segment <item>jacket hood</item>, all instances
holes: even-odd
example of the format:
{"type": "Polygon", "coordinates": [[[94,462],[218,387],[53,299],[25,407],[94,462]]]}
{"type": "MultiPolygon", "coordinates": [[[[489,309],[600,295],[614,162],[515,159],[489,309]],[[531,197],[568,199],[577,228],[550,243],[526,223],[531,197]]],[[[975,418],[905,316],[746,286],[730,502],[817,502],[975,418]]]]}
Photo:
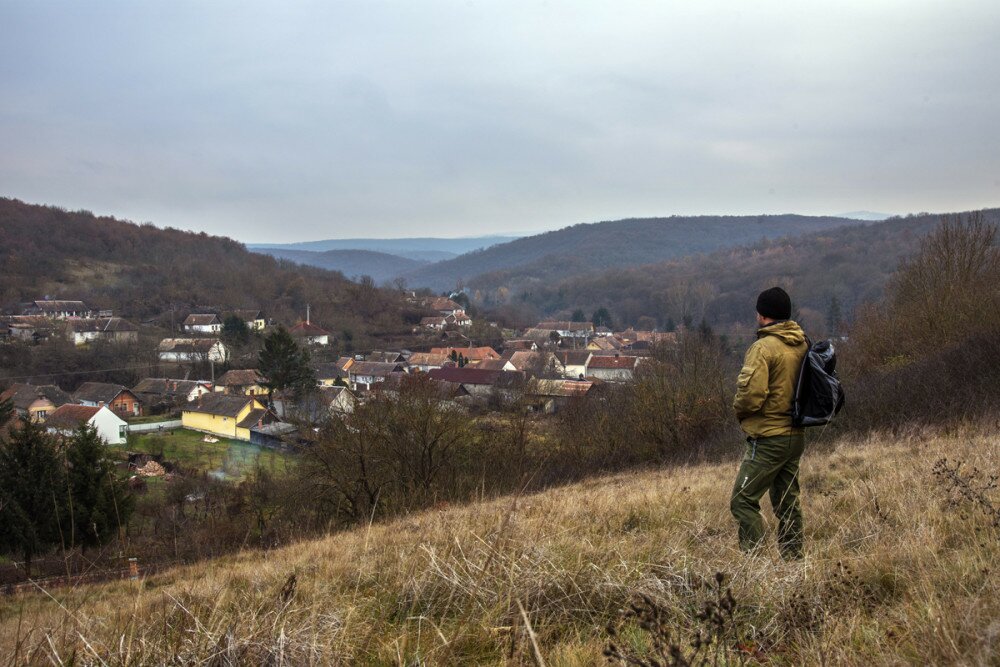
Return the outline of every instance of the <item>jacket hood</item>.
{"type": "Polygon", "coordinates": [[[791,320],[776,322],[761,328],[757,332],[758,339],[767,336],[773,336],[778,338],[787,345],[795,347],[805,342],[805,334],[801,327],[795,322],[791,320]]]}

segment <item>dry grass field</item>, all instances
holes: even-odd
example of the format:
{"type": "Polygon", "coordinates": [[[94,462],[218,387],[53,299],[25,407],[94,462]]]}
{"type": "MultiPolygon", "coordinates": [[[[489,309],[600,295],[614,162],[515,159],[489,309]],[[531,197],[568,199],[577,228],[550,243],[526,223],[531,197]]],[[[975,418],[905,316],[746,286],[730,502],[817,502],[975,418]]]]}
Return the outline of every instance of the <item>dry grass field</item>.
{"type": "Polygon", "coordinates": [[[994,426],[943,435],[924,433],[841,442],[807,450],[802,479],[808,550],[804,562],[782,563],[774,548],[746,557],[735,548],[735,526],[728,512],[728,496],[736,462],[615,475],[533,495],[442,508],[265,553],[250,552],[129,582],[39,592],[0,600],[0,664],[347,664],[606,665],[611,623],[618,652],[640,659],[662,650],[658,664],[776,664],[997,664],[1000,651],[1000,517],[988,474],[1000,471],[1000,439],[994,426]],[[964,461],[958,472],[935,463],[964,461]]]}

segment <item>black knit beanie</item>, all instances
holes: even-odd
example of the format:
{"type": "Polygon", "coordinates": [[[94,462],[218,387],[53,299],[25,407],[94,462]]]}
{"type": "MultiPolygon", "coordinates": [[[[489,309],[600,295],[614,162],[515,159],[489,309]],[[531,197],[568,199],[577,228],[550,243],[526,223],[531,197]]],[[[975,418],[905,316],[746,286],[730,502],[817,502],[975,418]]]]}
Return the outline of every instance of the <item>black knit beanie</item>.
{"type": "Polygon", "coordinates": [[[791,301],[789,296],[781,287],[772,287],[760,293],[757,300],[756,306],[756,310],[761,316],[776,320],[786,320],[791,318],[791,301]]]}

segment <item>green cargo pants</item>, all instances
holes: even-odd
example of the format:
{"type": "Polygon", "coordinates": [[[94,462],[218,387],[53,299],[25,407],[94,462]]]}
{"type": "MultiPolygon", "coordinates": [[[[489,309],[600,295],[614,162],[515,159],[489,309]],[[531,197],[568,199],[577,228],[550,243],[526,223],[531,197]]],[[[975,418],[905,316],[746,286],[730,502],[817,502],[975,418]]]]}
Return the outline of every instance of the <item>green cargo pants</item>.
{"type": "Polygon", "coordinates": [[[800,459],[804,448],[804,435],[799,434],[753,439],[748,439],[745,452],[731,497],[731,512],[739,523],[738,536],[741,549],[749,552],[762,544],[764,537],[763,521],[760,512],[760,498],[769,491],[772,508],[778,519],[778,545],[782,556],[787,559],[801,558],[803,538],[798,476],[800,459]]]}

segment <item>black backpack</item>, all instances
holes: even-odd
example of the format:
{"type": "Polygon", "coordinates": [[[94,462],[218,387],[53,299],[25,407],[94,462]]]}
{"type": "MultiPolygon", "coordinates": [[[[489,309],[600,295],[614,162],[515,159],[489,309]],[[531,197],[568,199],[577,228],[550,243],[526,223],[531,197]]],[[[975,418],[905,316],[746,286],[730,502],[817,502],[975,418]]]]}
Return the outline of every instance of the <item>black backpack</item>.
{"type": "Polygon", "coordinates": [[[826,340],[814,344],[807,338],[808,349],[803,359],[798,376],[792,408],[792,424],[797,427],[819,426],[829,424],[845,403],[845,395],[836,371],[836,354],[832,341],[826,340]]]}

